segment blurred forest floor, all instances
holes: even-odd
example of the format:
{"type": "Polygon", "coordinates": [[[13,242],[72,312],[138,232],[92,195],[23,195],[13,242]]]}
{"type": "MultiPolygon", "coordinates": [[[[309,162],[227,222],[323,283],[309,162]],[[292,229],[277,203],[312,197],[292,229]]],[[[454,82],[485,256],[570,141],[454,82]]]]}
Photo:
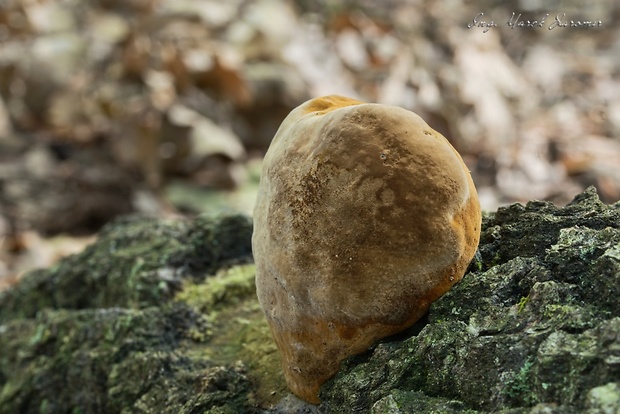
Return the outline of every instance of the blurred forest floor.
{"type": "Polygon", "coordinates": [[[620,3],[607,1],[588,5],[575,1],[519,0],[517,10],[493,1],[419,0],[402,1],[272,0],[97,0],[1,0],[0,5],[0,290],[15,282],[24,270],[53,264],[60,256],[80,250],[100,227],[117,215],[135,212],[172,216],[231,210],[251,211],[260,172],[261,158],[280,123],[292,108],[312,97],[336,93],[367,101],[398,105],[414,111],[453,143],[471,170],[485,211],[516,201],[546,199],[562,204],[588,185],[596,185],[604,202],[620,199],[620,3]],[[562,20],[602,20],[601,27],[549,27],[559,13],[562,20]],[[522,13],[521,21],[538,20],[549,13],[543,27],[511,27],[506,24],[513,12],[522,13]],[[466,27],[479,12],[497,24],[485,33],[482,27],[466,27]]]}

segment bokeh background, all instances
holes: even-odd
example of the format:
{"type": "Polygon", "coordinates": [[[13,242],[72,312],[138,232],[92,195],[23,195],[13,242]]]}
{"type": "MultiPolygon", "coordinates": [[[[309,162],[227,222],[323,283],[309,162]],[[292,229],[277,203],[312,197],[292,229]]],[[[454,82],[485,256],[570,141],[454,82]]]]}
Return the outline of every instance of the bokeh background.
{"type": "Polygon", "coordinates": [[[48,265],[90,243],[99,228],[118,215],[136,213],[173,217],[234,210],[251,212],[260,174],[261,160],[279,124],[291,109],[313,96],[340,94],[368,101],[402,106],[417,113],[452,142],[471,170],[485,211],[513,202],[542,199],[564,204],[588,185],[596,186],[603,201],[613,203],[620,197],[620,3],[524,0],[504,3],[493,1],[370,0],[360,1],[330,0],[0,0],[0,290],[14,283],[25,270],[48,265]],[[506,24],[514,11],[523,23],[547,16],[543,27],[511,27],[506,24]],[[466,26],[482,11],[484,21],[498,24],[485,33],[483,28],[466,26]],[[570,20],[599,22],[596,27],[570,27],[570,20]],[[569,27],[548,28],[558,14],[569,27]]]}

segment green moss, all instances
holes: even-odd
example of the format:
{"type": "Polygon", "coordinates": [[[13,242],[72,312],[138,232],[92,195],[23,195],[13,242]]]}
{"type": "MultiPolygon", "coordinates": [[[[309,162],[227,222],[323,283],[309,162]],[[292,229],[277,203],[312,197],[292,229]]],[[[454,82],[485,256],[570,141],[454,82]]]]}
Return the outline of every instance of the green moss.
{"type": "Polygon", "coordinates": [[[171,299],[184,280],[192,279],[199,281],[223,267],[250,261],[252,223],[247,217],[236,215],[218,217],[200,216],[193,221],[175,220],[166,221],[140,216],[120,218],[104,227],[100,233],[98,241],[79,254],[69,257],[50,270],[33,272],[25,276],[19,285],[9,291],[0,294],[0,322],[19,317],[32,318],[40,310],[45,308],[64,309],[105,308],[116,307],[141,308],[157,306],[171,299]]]}
{"type": "Polygon", "coordinates": [[[166,221],[137,217],[120,219],[103,229],[97,242],[80,254],[66,259],[50,270],[33,272],[13,289],[0,296],[0,414],[58,412],[83,413],[189,413],[214,411],[229,412],[254,412],[254,386],[248,378],[245,367],[231,355],[227,363],[218,364],[208,357],[208,346],[216,329],[220,332],[226,328],[217,315],[251,298],[255,301],[252,266],[238,266],[219,274],[217,269],[250,260],[251,222],[245,217],[225,216],[219,218],[201,217],[193,221],[166,221]],[[170,300],[185,285],[207,293],[209,313],[203,314],[189,304],[170,300]],[[210,272],[218,274],[208,278],[210,272]]]}
{"type": "Polygon", "coordinates": [[[487,267],[489,269],[503,263],[504,260],[499,251],[493,257],[487,267]]]}
{"type": "Polygon", "coordinates": [[[521,297],[521,298],[518,305],[518,313],[521,313],[524,309],[529,300],[529,296],[524,296],[526,297],[521,297]]]}
{"type": "Polygon", "coordinates": [[[188,329],[204,323],[200,317],[185,306],[177,305],[140,310],[124,309],[68,311],[64,310],[41,311],[36,319],[17,321],[4,325],[6,330],[0,337],[0,346],[3,350],[0,360],[0,371],[10,373],[0,395],[0,413],[65,412],[103,413],[112,412],[149,412],[173,413],[192,412],[198,407],[228,407],[242,412],[249,407],[249,384],[243,372],[229,368],[222,368],[231,379],[225,393],[203,395],[199,402],[196,396],[205,387],[204,378],[212,374],[214,369],[204,359],[196,358],[184,350],[192,343],[187,336],[188,329]]]}
{"type": "Polygon", "coordinates": [[[193,349],[196,354],[219,365],[228,365],[238,360],[242,361],[247,369],[247,376],[256,387],[255,394],[257,404],[264,407],[270,406],[286,395],[286,387],[282,373],[280,358],[265,318],[259,306],[255,291],[255,265],[239,265],[219,272],[216,276],[209,278],[203,283],[187,283],[174,299],[187,304],[199,312],[205,314],[210,323],[212,340],[204,346],[193,349]]]}
{"type": "Polygon", "coordinates": [[[514,401],[516,401],[527,406],[532,405],[535,401],[535,395],[531,389],[531,385],[533,382],[531,378],[531,373],[534,362],[529,360],[522,365],[518,372],[505,381],[502,391],[507,397],[514,401]]]}
{"type": "Polygon", "coordinates": [[[200,283],[189,281],[185,282],[181,291],[176,295],[175,299],[187,303],[203,313],[209,313],[220,310],[224,307],[234,305],[247,298],[255,295],[255,268],[254,264],[236,266],[218,272],[215,276],[207,278],[204,282],[200,283]]]}

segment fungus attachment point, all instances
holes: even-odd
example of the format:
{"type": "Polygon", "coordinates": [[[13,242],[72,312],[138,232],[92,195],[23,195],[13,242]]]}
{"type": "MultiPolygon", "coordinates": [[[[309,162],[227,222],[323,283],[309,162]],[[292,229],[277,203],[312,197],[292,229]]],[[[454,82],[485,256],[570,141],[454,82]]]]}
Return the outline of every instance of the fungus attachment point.
{"type": "Polygon", "coordinates": [[[329,96],[310,100],[292,111],[282,123],[266,155],[254,215],[253,251],[256,264],[257,294],[282,357],[284,373],[288,386],[295,394],[309,402],[319,403],[319,387],[337,372],[343,358],[362,352],[379,339],[399,332],[409,327],[424,315],[431,303],[461,279],[476,250],[480,238],[481,216],[476,190],[468,170],[457,152],[441,134],[435,132],[416,114],[398,107],[364,103],[340,96],[329,96]]]}

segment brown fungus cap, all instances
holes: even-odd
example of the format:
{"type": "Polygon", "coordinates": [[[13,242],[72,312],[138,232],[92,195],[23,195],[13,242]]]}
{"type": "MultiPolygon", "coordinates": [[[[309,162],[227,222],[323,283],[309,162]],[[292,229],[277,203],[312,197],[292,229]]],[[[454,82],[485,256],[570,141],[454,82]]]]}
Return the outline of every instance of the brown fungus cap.
{"type": "Polygon", "coordinates": [[[408,328],[426,312],[430,304],[461,279],[479,243],[481,216],[476,190],[468,170],[458,153],[443,136],[432,129],[416,114],[398,107],[365,103],[339,96],[327,96],[308,101],[291,112],[281,125],[265,157],[258,198],[254,213],[253,250],[257,268],[256,281],[259,300],[283,359],[284,374],[291,390],[306,401],[317,403],[320,385],[335,374],[344,358],[364,351],[377,340],[408,328]]]}

